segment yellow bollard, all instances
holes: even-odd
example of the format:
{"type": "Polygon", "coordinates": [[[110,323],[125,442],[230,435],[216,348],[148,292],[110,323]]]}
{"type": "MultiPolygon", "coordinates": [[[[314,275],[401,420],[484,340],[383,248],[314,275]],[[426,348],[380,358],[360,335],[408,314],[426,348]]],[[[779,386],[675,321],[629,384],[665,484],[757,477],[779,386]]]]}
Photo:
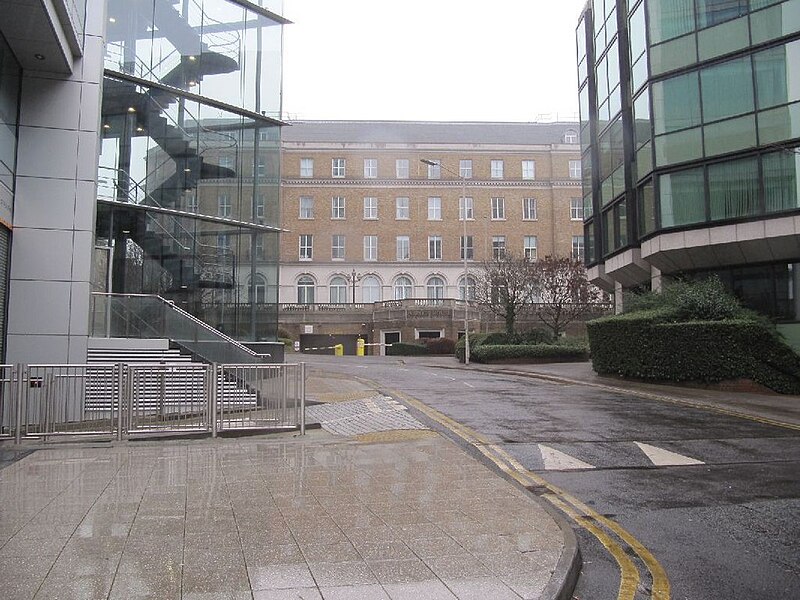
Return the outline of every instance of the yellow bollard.
{"type": "Polygon", "coordinates": [[[343,344],[336,344],[334,347],[334,355],[337,356],[343,356],[344,354],[344,348],[343,344]]]}
{"type": "Polygon", "coordinates": [[[364,356],[365,354],[365,340],[361,338],[357,338],[356,355],[359,356],[364,356]]]}

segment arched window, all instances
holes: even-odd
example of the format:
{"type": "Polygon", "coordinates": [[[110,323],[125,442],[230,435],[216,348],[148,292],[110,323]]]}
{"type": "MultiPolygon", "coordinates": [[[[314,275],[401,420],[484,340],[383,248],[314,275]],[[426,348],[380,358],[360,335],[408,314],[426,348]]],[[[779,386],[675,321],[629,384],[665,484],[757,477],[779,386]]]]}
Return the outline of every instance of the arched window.
{"type": "Polygon", "coordinates": [[[308,275],[303,275],[298,279],[297,286],[298,304],[315,304],[315,283],[313,278],[308,275]]]}
{"type": "Polygon", "coordinates": [[[426,288],[427,292],[427,298],[439,300],[443,298],[445,285],[444,280],[438,276],[433,276],[428,279],[426,288]]]}
{"type": "Polygon", "coordinates": [[[342,304],[348,302],[348,289],[347,282],[343,276],[336,276],[331,279],[329,286],[329,302],[335,304],[342,304]]]}
{"type": "Polygon", "coordinates": [[[266,293],[267,285],[266,278],[262,275],[257,273],[250,281],[248,285],[248,298],[250,303],[257,303],[261,304],[266,302],[266,293]]]}
{"type": "Polygon", "coordinates": [[[476,281],[474,277],[470,276],[464,277],[462,276],[459,280],[459,295],[461,300],[467,299],[470,300],[475,300],[476,295],[475,294],[476,281]],[[466,280],[466,291],[465,288],[465,278],[466,280]]]}
{"type": "Polygon", "coordinates": [[[362,279],[361,286],[362,303],[372,303],[381,301],[381,287],[379,279],[372,275],[367,275],[362,279]]]}
{"type": "Polygon", "coordinates": [[[564,143],[569,144],[576,144],[578,141],[578,133],[574,130],[570,129],[565,132],[564,137],[564,143]]]}
{"type": "Polygon", "coordinates": [[[394,298],[397,300],[401,300],[411,298],[413,295],[413,285],[409,277],[405,276],[400,276],[395,280],[394,289],[394,298]]]}

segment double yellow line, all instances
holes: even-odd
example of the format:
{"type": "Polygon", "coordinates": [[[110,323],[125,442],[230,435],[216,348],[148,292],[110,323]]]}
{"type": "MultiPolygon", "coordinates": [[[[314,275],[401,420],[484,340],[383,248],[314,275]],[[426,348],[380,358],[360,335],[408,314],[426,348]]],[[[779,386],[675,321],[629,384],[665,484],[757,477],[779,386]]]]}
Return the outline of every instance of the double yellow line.
{"type": "Polygon", "coordinates": [[[670,585],[665,571],[649,550],[616,522],[598,513],[575,497],[528,470],[503,449],[489,441],[478,433],[412,397],[396,391],[392,394],[448,429],[474,447],[505,473],[526,487],[535,486],[548,490],[540,496],[596,538],[616,560],[620,570],[620,581],[618,600],[634,600],[642,576],[633,555],[647,569],[651,582],[651,600],[670,600],[670,585]]]}

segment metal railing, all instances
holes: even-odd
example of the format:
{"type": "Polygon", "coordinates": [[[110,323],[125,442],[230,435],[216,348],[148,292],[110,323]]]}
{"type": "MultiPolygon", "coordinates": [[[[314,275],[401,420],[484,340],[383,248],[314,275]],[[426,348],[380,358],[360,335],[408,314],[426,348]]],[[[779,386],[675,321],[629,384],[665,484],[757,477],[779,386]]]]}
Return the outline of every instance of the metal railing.
{"type": "Polygon", "coordinates": [[[91,434],[119,440],[126,436],[153,433],[207,433],[213,436],[228,430],[255,429],[298,429],[305,434],[305,363],[272,365],[230,364],[209,365],[179,364],[121,364],[48,365],[0,365],[0,437],[12,438],[19,444],[23,438],[42,438],[91,434]]]}
{"type": "Polygon", "coordinates": [[[91,298],[90,321],[90,335],[94,337],[120,337],[144,339],[165,338],[173,341],[209,363],[234,364],[248,363],[257,364],[268,362],[269,355],[259,354],[214,328],[160,296],[144,294],[117,294],[93,293],[91,298]]]}

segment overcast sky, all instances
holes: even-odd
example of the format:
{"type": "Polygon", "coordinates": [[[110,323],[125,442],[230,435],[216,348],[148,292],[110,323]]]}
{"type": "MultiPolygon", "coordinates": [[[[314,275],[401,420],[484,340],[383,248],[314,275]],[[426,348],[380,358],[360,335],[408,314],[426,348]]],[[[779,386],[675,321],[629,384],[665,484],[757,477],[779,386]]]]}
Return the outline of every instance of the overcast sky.
{"type": "Polygon", "coordinates": [[[533,121],[548,118],[576,119],[578,113],[575,38],[575,31],[584,0],[284,0],[284,15],[295,23],[284,28],[284,116],[291,119],[351,119],[533,121]]]}

